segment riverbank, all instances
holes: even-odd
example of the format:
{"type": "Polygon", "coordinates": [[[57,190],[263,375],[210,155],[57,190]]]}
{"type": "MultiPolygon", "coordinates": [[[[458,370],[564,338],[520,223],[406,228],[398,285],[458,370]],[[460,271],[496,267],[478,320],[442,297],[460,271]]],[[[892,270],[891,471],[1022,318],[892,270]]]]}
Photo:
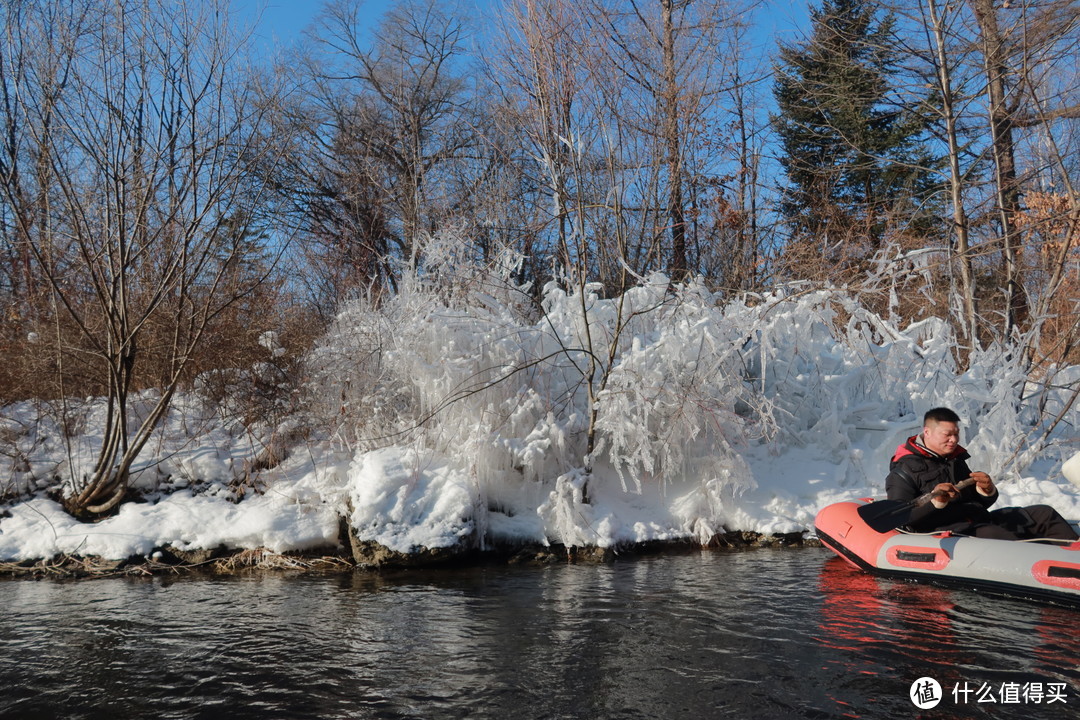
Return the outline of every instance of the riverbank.
{"type": "MultiPolygon", "coordinates": [[[[1080,487],[1065,474],[1070,456],[1080,455],[1069,429],[1080,426],[1080,365],[1030,377],[1012,348],[994,346],[953,363],[956,339],[946,325],[931,318],[901,329],[863,309],[843,292],[821,291],[732,302],[696,284],[674,287],[658,278],[618,298],[572,297],[553,287],[541,318],[520,318],[486,292],[473,307],[489,307],[479,315],[445,307],[442,294],[404,294],[385,304],[351,307],[301,372],[311,393],[281,412],[245,413],[196,387],[174,397],[136,462],[124,471],[127,495],[116,507],[78,508],[104,488],[94,486],[112,406],[104,397],[68,398],[61,404],[24,400],[0,410],[0,562],[63,568],[103,557],[108,573],[167,559],[178,550],[234,548],[224,559],[243,566],[252,557],[329,558],[363,567],[397,563],[395,552],[424,564],[441,561],[443,550],[415,554],[419,548],[532,548],[616,548],[656,542],[707,546],[728,530],[752,531],[764,537],[809,531],[819,509],[840,501],[884,497],[890,457],[921,429],[925,410],[946,405],[960,414],[971,466],[992,476],[1000,492],[998,507],[1048,504],[1070,520],[1080,519],[1080,487]],[[592,392],[579,349],[582,301],[597,320],[592,335],[618,341],[607,356],[609,381],[592,392]],[[340,531],[343,517],[354,542],[340,531]]],[[[129,419],[142,423],[161,396],[149,388],[134,397],[129,419]]]]}
{"type": "Polygon", "coordinates": [[[589,563],[608,563],[647,555],[701,552],[739,552],[761,549],[821,547],[820,541],[806,533],[767,534],[744,531],[719,533],[705,546],[689,539],[642,542],[616,547],[568,547],[560,544],[546,545],[533,544],[484,550],[446,549],[405,554],[371,543],[352,542],[352,552],[343,546],[301,551],[275,552],[265,548],[243,549],[181,550],[168,545],[158,548],[148,555],[115,560],[89,555],[59,554],[50,558],[17,562],[0,562],[0,578],[45,579],[63,580],[193,574],[230,575],[254,571],[273,571],[300,573],[401,571],[489,564],[538,565],[589,563]]]}

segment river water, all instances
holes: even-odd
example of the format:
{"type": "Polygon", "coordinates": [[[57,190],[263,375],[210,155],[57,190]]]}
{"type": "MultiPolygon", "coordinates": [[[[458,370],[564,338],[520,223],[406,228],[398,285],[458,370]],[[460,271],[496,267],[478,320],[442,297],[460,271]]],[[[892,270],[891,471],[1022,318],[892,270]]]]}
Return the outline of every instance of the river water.
{"type": "Polygon", "coordinates": [[[278,572],[225,578],[187,577],[66,581],[0,581],[0,718],[34,718],[523,718],[739,718],[1080,718],[1080,611],[860,575],[822,549],[735,552],[709,552],[627,559],[606,565],[499,566],[394,574],[289,575],[278,572]],[[937,708],[920,712],[908,693],[925,676],[940,683],[937,708]]]}

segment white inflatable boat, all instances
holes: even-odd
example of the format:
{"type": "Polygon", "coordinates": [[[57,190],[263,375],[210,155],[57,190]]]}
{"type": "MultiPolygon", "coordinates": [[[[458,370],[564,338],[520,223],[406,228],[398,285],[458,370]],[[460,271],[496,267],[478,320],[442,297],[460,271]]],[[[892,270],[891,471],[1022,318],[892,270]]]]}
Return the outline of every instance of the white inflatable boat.
{"type": "Polygon", "coordinates": [[[875,574],[947,585],[956,585],[1080,606],[1080,542],[1057,544],[977,538],[949,533],[915,534],[896,529],[872,528],[876,504],[867,499],[858,501],[834,503],[821,510],[814,520],[817,534],[822,543],[860,570],[875,574]]]}

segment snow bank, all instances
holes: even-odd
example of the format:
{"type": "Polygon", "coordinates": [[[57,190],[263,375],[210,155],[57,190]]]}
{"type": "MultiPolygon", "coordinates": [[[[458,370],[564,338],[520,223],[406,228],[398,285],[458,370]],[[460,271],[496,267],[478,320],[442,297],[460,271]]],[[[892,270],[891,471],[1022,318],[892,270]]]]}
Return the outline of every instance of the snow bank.
{"type": "Polygon", "coordinates": [[[376,542],[397,552],[408,553],[421,548],[443,548],[470,541],[474,535],[478,496],[466,477],[446,464],[435,465],[429,458],[417,457],[415,453],[390,448],[365,454],[357,458],[349,474],[349,497],[353,510],[351,516],[358,540],[376,542]]]}
{"type": "Polygon", "coordinates": [[[337,538],[337,515],[328,508],[283,502],[272,495],[254,497],[238,505],[218,498],[192,496],[190,491],[182,490],[167,496],[155,504],[131,503],[123,505],[117,515],[95,524],[80,523],[69,515],[54,501],[38,498],[9,508],[11,515],[3,520],[0,536],[0,558],[16,561],[51,557],[58,554],[91,555],[112,559],[150,555],[155,548],[169,544],[181,550],[219,547],[242,548],[265,547],[275,552],[335,545],[337,538]]]}
{"type": "MultiPolygon", "coordinates": [[[[1072,519],[1080,518],[1080,492],[1062,476],[1063,461],[1074,454],[1080,403],[1070,403],[1080,368],[1055,368],[1039,382],[1027,377],[1008,348],[994,346],[973,355],[962,372],[954,360],[955,339],[948,324],[933,317],[903,329],[861,307],[855,296],[836,289],[773,293],[725,301],[697,281],[678,286],[657,274],[616,298],[605,298],[597,286],[552,285],[545,289],[542,316],[533,315],[523,289],[508,281],[513,262],[501,253],[490,266],[458,260],[435,263],[379,305],[358,301],[342,309],[336,324],[308,359],[312,403],[293,423],[307,425],[313,437],[282,466],[257,476],[258,493],[239,499],[233,489],[266,438],[245,432],[188,396],[180,398],[134,477],[152,502],[126,504],[118,515],[93,525],[78,524],[42,496],[9,505],[0,521],[0,559],[23,559],[75,552],[115,558],[148,553],[156,546],[297,549],[335,543],[338,515],[348,515],[356,537],[398,550],[540,542],[607,547],[652,539],[693,538],[703,542],[724,529],[784,533],[808,530],[819,507],[846,498],[882,495],[889,457],[897,445],[919,430],[923,411],[947,405],[959,412],[974,466],[997,478],[1004,504],[1051,503],[1072,519]]],[[[4,409],[0,438],[13,460],[7,493],[25,498],[86,466],[99,439],[93,436],[95,400],[82,407],[83,422],[71,442],[29,404],[4,409]]]]}

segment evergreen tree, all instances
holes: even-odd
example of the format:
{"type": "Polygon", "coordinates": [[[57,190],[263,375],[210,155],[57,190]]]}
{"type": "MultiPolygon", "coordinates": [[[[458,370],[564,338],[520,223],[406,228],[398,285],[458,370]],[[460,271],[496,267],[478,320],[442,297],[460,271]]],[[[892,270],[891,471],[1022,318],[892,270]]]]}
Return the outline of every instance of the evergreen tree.
{"type": "Polygon", "coordinates": [[[878,5],[871,0],[824,0],[820,8],[811,10],[812,31],[808,40],[780,48],[774,91],[780,114],[774,119],[783,149],[781,160],[789,181],[780,209],[792,224],[795,239],[830,248],[827,259],[843,263],[843,258],[860,257],[878,247],[890,227],[925,232],[930,215],[926,203],[933,191],[928,156],[921,146],[926,124],[914,109],[919,103],[903,105],[894,86],[898,70],[893,16],[877,17],[878,5]]]}

